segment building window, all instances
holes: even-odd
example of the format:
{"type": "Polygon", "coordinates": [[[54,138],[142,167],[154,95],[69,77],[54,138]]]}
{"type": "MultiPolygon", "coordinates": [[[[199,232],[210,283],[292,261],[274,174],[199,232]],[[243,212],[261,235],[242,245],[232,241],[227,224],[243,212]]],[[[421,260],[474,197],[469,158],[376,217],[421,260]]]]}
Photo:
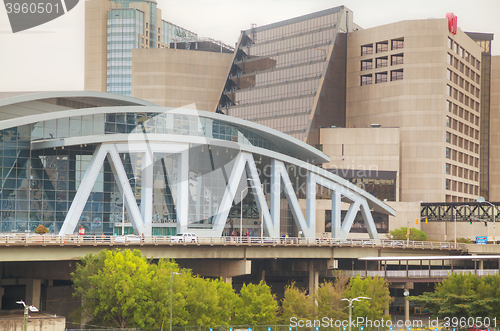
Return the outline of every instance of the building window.
{"type": "Polygon", "coordinates": [[[387,82],[387,72],[379,72],[381,73],[376,73],[376,79],[375,77],[376,83],[380,83],[387,82]]]}
{"type": "Polygon", "coordinates": [[[388,63],[388,58],[386,57],[382,57],[380,58],[376,58],[376,68],[387,67],[388,63]]]}
{"type": "Polygon", "coordinates": [[[399,69],[401,70],[395,70],[391,71],[391,81],[403,80],[403,69],[399,69]]]}
{"type": "Polygon", "coordinates": [[[373,67],[372,59],[368,59],[370,60],[365,60],[361,61],[361,71],[368,70],[372,69],[373,67]]]}
{"type": "Polygon", "coordinates": [[[450,127],[451,118],[448,116],[446,116],[446,127],[450,127]]]}
{"type": "Polygon", "coordinates": [[[385,42],[380,42],[376,43],[376,52],[378,53],[388,51],[388,41],[383,41],[385,42]]]}
{"type": "Polygon", "coordinates": [[[401,49],[404,47],[404,38],[400,38],[402,39],[395,39],[391,41],[391,46],[392,50],[401,49]]]}
{"type": "Polygon", "coordinates": [[[362,75],[361,78],[361,86],[368,85],[372,84],[372,75],[370,74],[368,75],[362,75]]]}
{"type": "Polygon", "coordinates": [[[450,164],[447,163],[446,166],[446,174],[450,174],[450,164]]]}
{"type": "Polygon", "coordinates": [[[449,159],[450,159],[450,148],[446,147],[446,158],[449,159]]]}
{"type": "Polygon", "coordinates": [[[448,38],[448,48],[452,49],[453,45],[453,40],[450,38],[448,38]]]}
{"type": "Polygon", "coordinates": [[[450,190],[450,184],[451,180],[450,179],[446,179],[446,190],[450,190]]]}
{"type": "Polygon", "coordinates": [[[362,57],[364,55],[373,54],[373,45],[371,44],[367,44],[369,45],[365,45],[361,46],[361,53],[362,57]]]}
{"type": "Polygon", "coordinates": [[[396,54],[391,56],[391,65],[399,65],[403,64],[403,54],[396,54]]]}
{"type": "Polygon", "coordinates": [[[450,143],[450,138],[451,134],[448,132],[446,132],[446,142],[449,143],[450,143]]]}

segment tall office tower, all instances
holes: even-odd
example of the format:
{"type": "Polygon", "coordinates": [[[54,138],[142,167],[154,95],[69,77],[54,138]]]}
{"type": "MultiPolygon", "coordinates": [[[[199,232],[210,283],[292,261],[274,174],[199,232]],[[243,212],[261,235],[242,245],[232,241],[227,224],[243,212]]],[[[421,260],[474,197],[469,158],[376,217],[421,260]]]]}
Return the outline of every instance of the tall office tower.
{"type": "Polygon", "coordinates": [[[346,127],[370,127],[373,123],[385,127],[398,127],[400,140],[400,201],[452,202],[475,201],[479,193],[479,169],[481,77],[481,48],[471,38],[444,19],[429,19],[401,22],[348,33],[347,66],[347,94],[346,127]]]}
{"type": "Polygon", "coordinates": [[[313,145],[319,144],[319,128],[327,126],[345,126],[345,73],[346,33],[358,28],[352,22],[352,12],[343,6],[334,8],[268,25],[252,28],[241,33],[236,49],[232,65],[218,105],[218,112],[256,122],[273,128],[313,145]]]}
{"type": "Polygon", "coordinates": [[[196,34],[161,19],[161,11],[154,0],[119,0],[115,1],[103,0],[85,1],[86,16],[85,27],[85,90],[89,90],[115,93],[130,96],[132,89],[132,49],[147,48],[167,48],[174,37],[196,37],[196,34]]]}

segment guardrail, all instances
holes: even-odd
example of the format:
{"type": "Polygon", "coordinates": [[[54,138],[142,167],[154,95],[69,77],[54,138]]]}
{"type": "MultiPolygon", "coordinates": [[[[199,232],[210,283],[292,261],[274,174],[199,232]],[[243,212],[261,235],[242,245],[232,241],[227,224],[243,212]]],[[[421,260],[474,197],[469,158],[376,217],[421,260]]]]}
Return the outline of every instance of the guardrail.
{"type": "Polygon", "coordinates": [[[142,245],[224,245],[235,245],[290,246],[322,246],[351,247],[396,248],[422,249],[457,250],[466,250],[466,244],[458,243],[422,241],[412,241],[353,239],[311,238],[303,238],[291,237],[287,238],[233,237],[195,237],[192,242],[185,242],[174,239],[169,236],[124,236],[86,235],[67,235],[63,236],[53,235],[19,234],[0,234],[0,246],[23,245],[40,245],[44,246],[51,245],[142,245]]]}

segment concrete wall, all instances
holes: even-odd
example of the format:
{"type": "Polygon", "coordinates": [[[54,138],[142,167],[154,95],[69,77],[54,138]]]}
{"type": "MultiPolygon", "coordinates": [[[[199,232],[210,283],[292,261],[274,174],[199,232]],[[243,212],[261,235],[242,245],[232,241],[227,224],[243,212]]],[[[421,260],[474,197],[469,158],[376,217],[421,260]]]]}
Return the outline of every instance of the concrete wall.
{"type": "MultiPolygon", "coordinates": [[[[342,178],[342,171],[356,170],[365,172],[365,177],[372,178],[379,171],[393,171],[399,174],[400,153],[399,128],[394,128],[326,128],[320,130],[320,143],[323,148],[323,152],[332,158],[329,163],[324,163],[323,167],[327,169],[340,169],[340,175],[342,178]]],[[[396,201],[398,201],[399,181],[398,175],[396,181],[396,201]]]]}
{"type": "Polygon", "coordinates": [[[227,71],[233,55],[226,53],[206,52],[190,50],[170,49],[134,49],[132,53],[132,96],[150,101],[161,106],[170,107],[182,107],[195,103],[196,109],[214,112],[218,103],[221,91],[226,81],[227,71]]]}
{"type": "Polygon", "coordinates": [[[107,38],[107,11],[118,6],[115,2],[104,0],[85,1],[85,68],[84,89],[88,91],[97,91],[106,92],[107,38]]]}
{"type": "MultiPolygon", "coordinates": [[[[36,313],[30,313],[31,316],[28,320],[28,331],[65,331],[65,317],[54,316],[38,317],[36,313]]],[[[0,331],[23,331],[23,317],[22,313],[17,313],[15,314],[4,315],[0,316],[0,331]]]]}
{"type": "Polygon", "coordinates": [[[477,44],[460,30],[454,35],[448,31],[448,23],[446,19],[430,19],[414,21],[405,21],[364,30],[359,30],[348,34],[347,77],[347,108],[346,127],[367,127],[371,124],[379,124],[383,127],[400,127],[400,201],[419,201],[434,202],[475,200],[478,192],[479,180],[479,81],[476,75],[480,75],[480,70],[448,46],[449,38],[458,44],[476,59],[481,60],[481,50],[477,44]],[[373,74],[373,84],[361,87],[361,75],[373,74]],[[404,38],[404,48],[391,50],[391,40],[404,38]],[[374,53],[361,56],[361,45],[372,44],[374,48],[374,53]],[[361,60],[373,59],[373,69],[361,71],[361,60]],[[375,83],[375,74],[387,71],[388,82],[375,83]],[[376,42],[388,42],[388,51],[376,53],[376,42]],[[403,64],[391,65],[391,56],[403,53],[403,64]],[[403,79],[391,81],[391,71],[403,69],[403,79]],[[376,68],[376,58],[388,57],[388,66],[376,68]],[[450,158],[446,158],[446,148],[450,148],[452,152],[450,158]],[[472,100],[473,108],[465,104],[465,100],[472,100]],[[448,111],[448,101],[456,107],[448,111]],[[448,96],[448,85],[452,88],[452,96],[448,96]],[[450,189],[446,189],[446,179],[450,180],[450,189]],[[446,164],[450,165],[450,173],[446,174],[446,164]],[[449,55],[453,58],[453,64],[448,64],[449,55]],[[474,86],[474,94],[470,93],[470,86],[474,86]],[[447,143],[447,131],[452,139],[447,143]],[[452,123],[447,127],[447,116],[452,123]],[[450,71],[452,80],[447,79],[450,71]],[[455,90],[457,98],[453,96],[455,90]]]}
{"type": "Polygon", "coordinates": [[[490,162],[489,166],[490,174],[490,201],[500,201],[500,56],[493,56],[491,59],[491,75],[490,98],[490,162]]]}

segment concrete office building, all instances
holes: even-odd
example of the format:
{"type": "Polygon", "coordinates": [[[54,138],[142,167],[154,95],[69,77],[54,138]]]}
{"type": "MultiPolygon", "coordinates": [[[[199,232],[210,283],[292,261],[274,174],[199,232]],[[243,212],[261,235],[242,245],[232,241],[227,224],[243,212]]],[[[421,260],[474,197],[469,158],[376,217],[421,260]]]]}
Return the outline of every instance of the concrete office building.
{"type": "Polygon", "coordinates": [[[196,37],[195,33],[175,25],[162,19],[161,11],[154,0],[121,0],[117,1],[103,0],[85,1],[85,90],[115,93],[130,96],[132,92],[132,49],[168,48],[173,38],[196,37]]]}
{"type": "Polygon", "coordinates": [[[189,107],[214,112],[219,100],[221,87],[225,82],[227,75],[227,69],[230,65],[234,49],[217,41],[206,38],[200,39],[173,39],[170,49],[133,49],[132,54],[132,96],[150,101],[160,106],[171,107],[189,107]]]}
{"type": "Polygon", "coordinates": [[[481,49],[472,39],[459,29],[455,35],[448,30],[448,19],[431,19],[425,20],[406,21],[354,32],[348,35],[347,68],[347,94],[346,127],[369,127],[372,123],[385,127],[397,127],[400,131],[401,154],[400,159],[400,201],[450,202],[457,201],[474,201],[479,194],[479,160],[481,49]]]}
{"type": "MultiPolygon", "coordinates": [[[[219,111],[272,127],[320,148],[324,147],[319,129],[334,127],[356,128],[381,127],[398,128],[400,150],[398,169],[379,167],[378,171],[395,171],[391,178],[398,190],[392,201],[473,201],[479,194],[479,159],[481,84],[481,47],[460,29],[455,34],[451,32],[447,18],[407,21],[363,30],[352,22],[352,12],[342,6],[281,22],[251,29],[242,32],[219,106],[219,111]]],[[[327,152],[333,159],[341,155],[342,151],[338,149],[327,152]]],[[[368,169],[367,159],[359,158],[355,162],[368,169]]],[[[341,146],[343,137],[350,140],[348,130],[336,143],[341,146]]],[[[372,134],[367,132],[364,141],[372,134]]],[[[323,167],[334,169],[329,164],[323,167]]]]}

